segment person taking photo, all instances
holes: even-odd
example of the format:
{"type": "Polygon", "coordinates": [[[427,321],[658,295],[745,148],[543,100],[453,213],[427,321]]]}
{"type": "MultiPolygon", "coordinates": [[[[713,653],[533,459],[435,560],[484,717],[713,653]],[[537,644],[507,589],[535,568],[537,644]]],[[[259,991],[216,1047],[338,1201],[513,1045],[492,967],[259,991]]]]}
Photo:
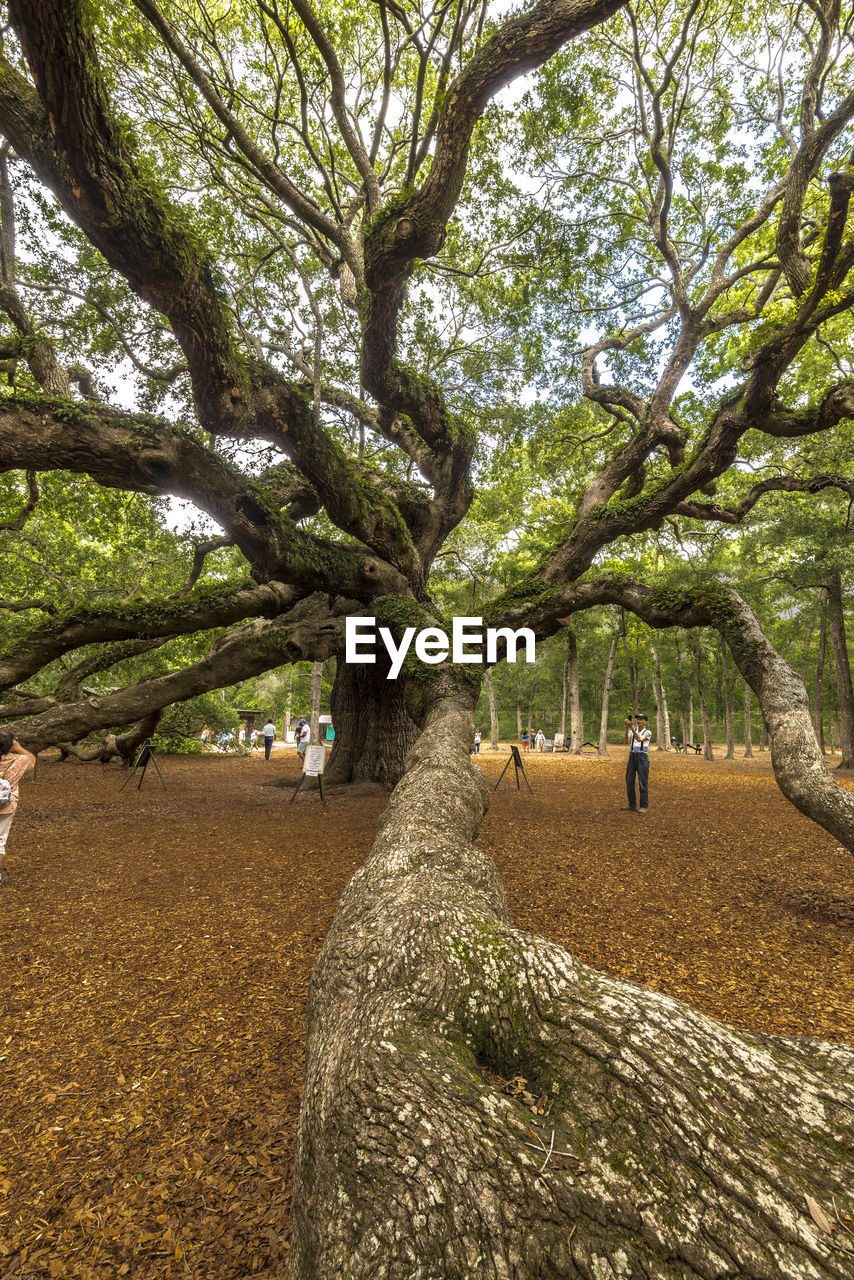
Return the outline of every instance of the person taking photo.
{"type": "Polygon", "coordinates": [[[639,712],[635,717],[635,726],[630,718],[625,719],[629,752],[626,774],[626,781],[628,800],[628,809],[634,811],[638,808],[636,794],[636,778],[639,795],[639,812],[644,813],[648,812],[649,748],[651,733],[647,726],[647,716],[639,712]]]}

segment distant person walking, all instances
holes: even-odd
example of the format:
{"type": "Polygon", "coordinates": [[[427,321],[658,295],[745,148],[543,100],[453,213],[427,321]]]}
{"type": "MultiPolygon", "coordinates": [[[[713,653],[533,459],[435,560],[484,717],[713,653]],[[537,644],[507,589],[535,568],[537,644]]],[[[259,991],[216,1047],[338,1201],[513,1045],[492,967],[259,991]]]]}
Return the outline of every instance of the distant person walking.
{"type": "Polygon", "coordinates": [[[302,718],[298,723],[295,735],[296,747],[299,756],[304,756],[310,741],[310,723],[302,718]]]}
{"type": "Polygon", "coordinates": [[[476,729],[474,734],[473,747],[473,753],[479,755],[482,738],[479,729],[476,729]]]}
{"type": "Polygon", "coordinates": [[[536,751],[541,754],[545,749],[545,737],[541,729],[537,732],[535,741],[536,751]]]}
{"type": "Polygon", "coordinates": [[[522,750],[525,751],[528,749],[528,734],[527,730],[523,730],[521,738],[521,742],[522,750]]]}
{"type": "Polygon", "coordinates": [[[19,795],[18,786],[21,779],[36,763],[35,756],[21,746],[10,731],[4,730],[0,732],[0,883],[2,883],[2,868],[5,857],[6,842],[18,804],[19,795]]]}
{"type": "Polygon", "coordinates": [[[639,713],[635,716],[636,726],[632,725],[631,719],[625,718],[625,723],[629,745],[629,753],[626,774],[626,781],[629,810],[636,811],[636,794],[635,779],[637,778],[639,797],[639,812],[644,813],[648,811],[649,748],[651,733],[647,726],[647,716],[639,713]]]}
{"type": "Polygon", "coordinates": [[[276,727],[271,718],[269,718],[262,728],[262,733],[264,740],[265,760],[269,760],[273,743],[276,736],[276,727]]]}

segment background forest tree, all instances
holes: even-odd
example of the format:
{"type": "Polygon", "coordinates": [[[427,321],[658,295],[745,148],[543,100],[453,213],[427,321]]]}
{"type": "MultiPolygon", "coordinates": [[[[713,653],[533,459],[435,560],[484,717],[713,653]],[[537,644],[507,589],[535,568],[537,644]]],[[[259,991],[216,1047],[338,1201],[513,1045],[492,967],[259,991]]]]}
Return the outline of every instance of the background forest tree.
{"type": "MultiPolygon", "coordinates": [[[[149,731],[162,708],[290,663],[340,657],[345,617],[368,612],[394,628],[432,625],[469,593],[491,625],[522,625],[584,645],[600,622],[575,616],[601,606],[635,615],[658,632],[682,626],[686,663],[718,661],[720,635],[761,708],[780,785],[793,802],[854,849],[854,798],[826,772],[801,677],[773,648],[757,620],[787,590],[822,592],[838,621],[850,497],[852,197],[852,16],[838,4],[627,6],[616,0],[544,0],[511,13],[475,0],[424,7],[382,0],[347,7],[254,0],[228,7],[143,0],[119,8],[74,0],[8,1],[0,70],[2,308],[8,318],[0,445],[15,548],[39,528],[42,486],[57,512],[79,492],[101,519],[130,530],[74,567],[57,524],[15,569],[0,676],[19,737],[36,747],[127,724],[130,741],[149,731]],[[802,522],[808,558],[736,589],[752,530],[764,550],[766,511],[779,511],[778,545],[802,522]],[[170,554],[155,505],[166,496],[190,502],[213,526],[170,554]],[[143,657],[153,665],[112,692],[81,697],[87,677],[143,657]]],[[[416,1257],[427,1275],[844,1276],[850,1260],[804,1211],[804,1194],[830,1205],[851,1128],[851,1052],[731,1033],[677,1004],[585,971],[561,951],[513,931],[495,872],[472,845],[486,800],[468,754],[480,681],[471,670],[407,663],[402,681],[338,661],[331,699],[337,730],[332,776],[397,784],[369,860],[348,887],[314,976],[294,1205],[293,1275],[411,1275],[416,1257]],[[488,1071],[524,1069],[559,1103],[560,1142],[583,1153],[588,1177],[544,1205],[513,1099],[490,1092],[488,1071]]]]}

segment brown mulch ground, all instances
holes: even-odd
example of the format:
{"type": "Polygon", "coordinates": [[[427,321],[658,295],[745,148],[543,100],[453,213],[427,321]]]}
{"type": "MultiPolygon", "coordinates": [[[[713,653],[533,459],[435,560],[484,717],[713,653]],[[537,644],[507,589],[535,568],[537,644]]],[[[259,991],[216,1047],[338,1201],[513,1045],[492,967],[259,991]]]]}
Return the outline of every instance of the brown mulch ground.
{"type": "MultiPolygon", "coordinates": [[[[314,797],[290,806],[290,792],[255,785],[296,765],[291,755],[272,762],[214,757],[161,760],[168,792],[152,776],[117,795],[123,775],[112,766],[42,763],[37,780],[25,786],[0,889],[0,941],[4,994],[0,1039],[0,1277],[268,1280],[285,1267],[290,1167],[302,1070],[303,1008],[311,967],[343,886],[364,855],[384,800],[374,797],[332,799],[325,814],[314,797]]],[[[653,754],[649,816],[621,812],[624,750],[611,760],[525,757],[534,792],[499,791],[480,838],[499,863],[518,925],[552,937],[595,966],[685,999],[736,1026],[854,1041],[854,860],[780,797],[766,756],[728,763],[653,754]]],[[[496,779],[506,757],[483,754],[481,764],[496,779]]]]}

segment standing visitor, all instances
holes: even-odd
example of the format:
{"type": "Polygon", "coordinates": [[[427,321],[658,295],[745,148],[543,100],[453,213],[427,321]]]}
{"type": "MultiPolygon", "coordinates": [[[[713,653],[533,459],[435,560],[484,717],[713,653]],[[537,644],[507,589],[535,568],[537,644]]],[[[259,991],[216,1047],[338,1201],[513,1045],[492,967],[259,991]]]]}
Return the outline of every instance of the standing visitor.
{"type": "Polygon", "coordinates": [[[201,731],[201,742],[203,751],[208,742],[210,735],[210,729],[206,724],[201,731]]]}
{"type": "Polygon", "coordinates": [[[631,719],[625,718],[625,723],[629,745],[629,753],[626,774],[626,781],[629,810],[635,811],[636,805],[635,780],[637,776],[639,796],[639,812],[644,813],[648,811],[649,744],[651,739],[651,733],[647,726],[647,716],[639,713],[635,718],[637,727],[633,727],[631,719]]]}
{"type": "Polygon", "coordinates": [[[264,740],[265,760],[269,760],[273,742],[276,736],[276,728],[272,718],[268,718],[262,729],[262,733],[264,740]]]}
{"type": "Polygon", "coordinates": [[[526,751],[528,748],[528,735],[527,730],[523,730],[521,740],[522,751],[526,751]]]}
{"type": "Polygon", "coordinates": [[[480,754],[481,736],[479,729],[475,729],[473,749],[475,754],[480,754]]]}
{"type": "Polygon", "coordinates": [[[5,849],[7,839],[19,798],[18,785],[25,773],[35,766],[35,756],[22,747],[15,739],[11,732],[4,730],[0,732],[0,883],[2,883],[2,866],[5,859],[5,849]]]}
{"type": "Polygon", "coordinates": [[[536,748],[537,752],[544,752],[545,748],[545,737],[541,729],[536,735],[536,748]]]}
{"type": "Polygon", "coordinates": [[[299,756],[303,756],[307,749],[310,739],[310,723],[303,718],[299,721],[295,736],[297,752],[299,756]]]}
{"type": "Polygon", "coordinates": [[[238,743],[241,748],[245,745],[246,731],[245,726],[242,726],[239,731],[238,736],[238,743]]]}
{"type": "Polygon", "coordinates": [[[253,726],[250,736],[250,745],[252,750],[254,750],[256,746],[258,737],[258,730],[253,726]]]}

